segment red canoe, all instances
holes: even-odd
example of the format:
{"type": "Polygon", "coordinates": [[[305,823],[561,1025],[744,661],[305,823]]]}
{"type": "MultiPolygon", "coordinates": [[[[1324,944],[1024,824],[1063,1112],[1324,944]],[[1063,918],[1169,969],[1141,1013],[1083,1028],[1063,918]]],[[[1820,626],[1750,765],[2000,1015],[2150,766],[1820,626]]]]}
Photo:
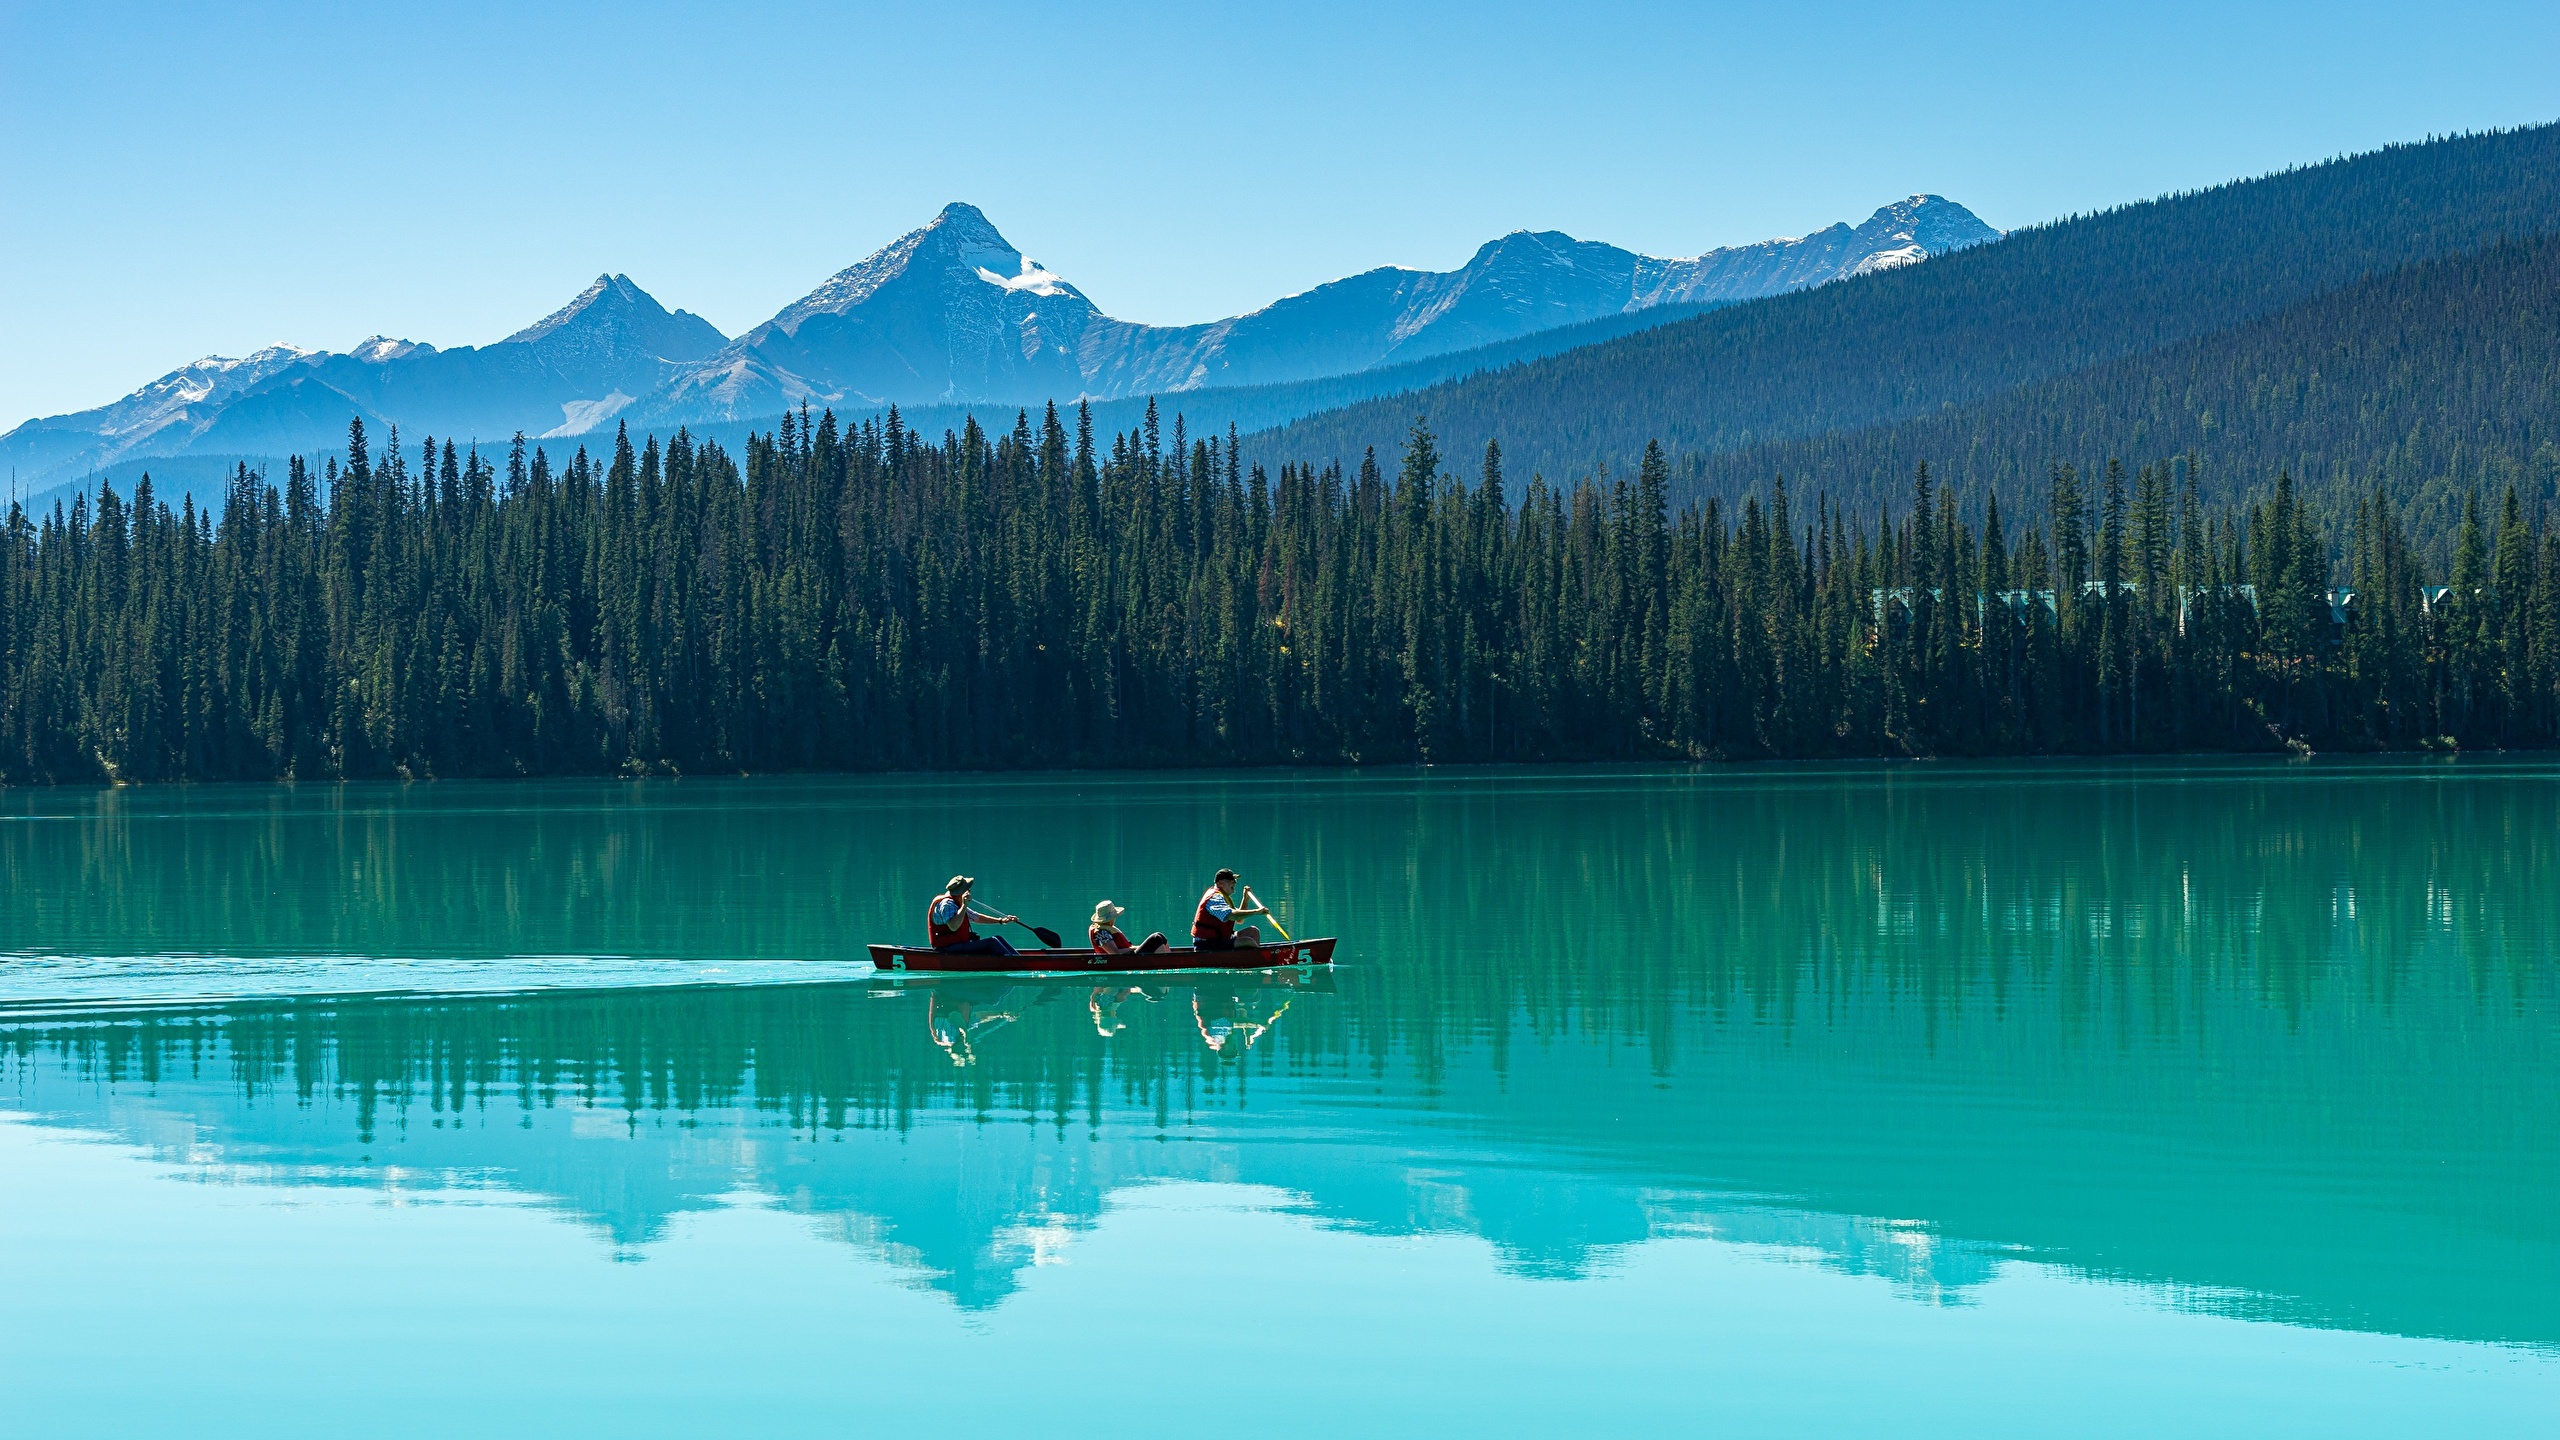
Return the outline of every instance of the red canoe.
{"type": "Polygon", "coordinates": [[[882,972],[990,973],[1089,973],[1203,970],[1259,970],[1331,964],[1336,939],[1320,938],[1306,941],[1268,944],[1258,947],[1203,951],[1190,948],[1170,948],[1151,953],[1106,953],[1088,949],[1028,949],[1014,955],[958,954],[926,948],[874,944],[867,947],[873,963],[882,972]]]}

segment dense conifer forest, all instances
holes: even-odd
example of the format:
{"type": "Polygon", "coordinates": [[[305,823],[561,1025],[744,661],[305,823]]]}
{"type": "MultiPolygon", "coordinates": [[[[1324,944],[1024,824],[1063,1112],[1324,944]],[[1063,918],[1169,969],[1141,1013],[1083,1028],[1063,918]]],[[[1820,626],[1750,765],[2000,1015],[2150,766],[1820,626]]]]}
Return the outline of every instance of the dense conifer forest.
{"type": "Polygon", "coordinates": [[[1678,494],[1740,495],[1779,475],[1865,507],[1896,497],[1919,462],[1931,462],[1945,482],[1976,496],[1996,491],[2008,505],[2036,502],[2054,457],[2102,465],[2109,458],[2200,456],[2220,498],[2263,493],[2286,473],[2336,529],[2376,484],[2398,497],[2433,564],[2449,564],[2467,496],[2518,488],[2529,511],[2560,501],[2560,235],[2548,235],[2398,268],[2234,329],[1897,423],[1693,458],[1679,469],[1678,494]]]}
{"type": "Polygon", "coordinates": [[[2443,574],[2425,565],[2387,492],[2362,494],[2326,528],[2284,476],[2248,505],[2214,506],[2195,463],[2050,471],[2033,514],[1941,490],[1923,467],[1892,509],[1847,508],[1789,488],[1679,508],[1660,447],[1618,478],[1505,483],[1496,446],[1455,474],[1419,423],[1398,454],[1349,467],[1247,466],[1236,441],[1157,424],[1106,437],[1053,407],[998,436],[792,415],[734,455],[682,433],[557,462],[520,439],[504,457],[351,432],[343,461],[274,478],[239,470],[219,519],[137,488],[32,518],[13,509],[0,544],[0,775],[11,781],[316,778],[897,768],[2010,754],[2551,744],[2560,734],[2560,530],[2539,529],[2513,491],[2467,496],[2443,574]]]}

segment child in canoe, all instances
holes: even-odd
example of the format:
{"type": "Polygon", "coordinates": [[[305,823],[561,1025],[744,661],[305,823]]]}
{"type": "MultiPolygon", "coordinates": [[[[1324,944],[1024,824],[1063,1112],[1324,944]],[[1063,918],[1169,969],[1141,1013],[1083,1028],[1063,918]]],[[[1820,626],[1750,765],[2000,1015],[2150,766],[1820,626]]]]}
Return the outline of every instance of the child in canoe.
{"type": "Polygon", "coordinates": [[[1126,909],[1106,899],[1096,905],[1088,933],[1090,945],[1095,951],[1105,954],[1134,953],[1152,954],[1165,948],[1169,942],[1161,932],[1151,933],[1144,942],[1133,944],[1116,923],[1126,909]]]}

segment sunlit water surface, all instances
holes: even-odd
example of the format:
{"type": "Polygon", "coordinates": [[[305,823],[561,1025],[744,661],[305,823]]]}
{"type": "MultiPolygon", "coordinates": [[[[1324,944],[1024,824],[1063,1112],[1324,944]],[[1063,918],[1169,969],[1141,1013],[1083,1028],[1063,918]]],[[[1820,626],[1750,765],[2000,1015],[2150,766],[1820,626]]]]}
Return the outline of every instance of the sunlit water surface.
{"type": "Polygon", "coordinates": [[[2550,1435],[2560,1409],[2560,767],[2472,762],[1107,776],[10,792],[0,795],[0,1294],[0,1384],[9,1434],[837,1434],[903,1424],[941,1433],[1589,1433],[1633,1424],[1688,1433],[2550,1435]],[[1177,929],[1216,864],[1240,866],[1296,933],[1344,937],[1337,973],[1118,985],[872,977],[859,945],[915,933],[926,896],[963,868],[990,902],[1067,931],[1104,895],[1131,905],[1132,930],[1177,929]]]}

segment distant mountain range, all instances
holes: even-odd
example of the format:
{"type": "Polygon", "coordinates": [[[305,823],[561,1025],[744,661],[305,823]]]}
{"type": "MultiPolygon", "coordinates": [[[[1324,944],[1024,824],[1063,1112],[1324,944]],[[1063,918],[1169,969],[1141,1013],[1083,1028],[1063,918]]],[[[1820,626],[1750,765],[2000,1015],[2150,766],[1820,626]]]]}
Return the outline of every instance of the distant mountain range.
{"type": "Polygon", "coordinates": [[[31,477],[147,455],[289,453],[344,430],[350,415],[408,426],[413,433],[507,435],[519,427],[538,433],[575,430],[598,422],[722,348],[727,338],[707,322],[684,311],[670,313],[624,276],[603,275],[562,309],[496,343],[441,351],[431,345],[377,336],[342,354],[275,345],[239,359],[209,357],[170,373],[105,407],[29,422],[0,437],[0,463],[31,477]]]}
{"type": "Polygon", "coordinates": [[[1070,283],[1023,255],[973,206],[958,203],[733,340],[690,312],[670,311],[623,275],[603,275],[557,312],[491,345],[450,349],[378,336],[342,354],[279,345],[236,359],[209,356],[94,410],[30,421],[0,437],[0,464],[40,486],[143,457],[282,454],[329,442],[353,415],[418,434],[501,438],[520,430],[543,438],[580,435],[622,417],[657,426],[769,419],[800,403],[843,410],[1120,397],[1287,384],[1403,367],[1597,320],[1659,313],[1662,319],[1901,266],[1999,237],[1967,209],[1937,196],[1918,195],[1876,211],[1866,222],[1679,259],[1656,258],[1554,232],[1518,232],[1486,244],[1459,270],[1374,269],[1212,324],[1159,328],[1112,319],[1070,283]]]}
{"type": "Polygon", "coordinates": [[[648,420],[760,418],[801,403],[847,408],[1163,394],[1324,378],[1461,351],[1561,326],[1668,305],[1751,299],[1888,268],[1997,238],[1998,232],[1955,203],[1924,194],[1881,209],[1859,226],[1665,260],[1553,232],[1517,232],[1487,244],[1456,272],[1385,267],[1330,283],[1243,316],[1190,327],[1153,327],[1112,319],[1071,284],[1020,253],[972,205],[950,204],[932,222],[846,270],[654,396],[639,412],[648,420]]]}
{"type": "Polygon", "coordinates": [[[1686,497],[1737,500],[1783,476],[1798,494],[1824,493],[1867,517],[1906,498],[1918,462],[1975,501],[1994,488],[2011,509],[2039,500],[2049,465],[2141,464],[2197,451],[2215,496],[2270,485],[2278,469],[2318,486],[2339,511],[2360,488],[2387,479],[2404,501],[2431,487],[2439,518],[2473,485],[2495,494],[2511,478],[2560,504],[2560,368],[2549,335],[2560,278],[2550,246],[2489,254],[2500,243],[2560,234],[2560,124],[2404,145],[2014,231],[2000,243],[1851,285],[1823,286],[1317,411],[1243,439],[1246,460],[1357,464],[1369,448],[1392,457],[1419,413],[1461,470],[1498,437],[1509,474],[1562,480],[1606,465],[1626,474],[1652,441],[1681,458],[1686,497]],[[2465,254],[2477,261],[2418,273],[2402,270],[2465,254]]]}

